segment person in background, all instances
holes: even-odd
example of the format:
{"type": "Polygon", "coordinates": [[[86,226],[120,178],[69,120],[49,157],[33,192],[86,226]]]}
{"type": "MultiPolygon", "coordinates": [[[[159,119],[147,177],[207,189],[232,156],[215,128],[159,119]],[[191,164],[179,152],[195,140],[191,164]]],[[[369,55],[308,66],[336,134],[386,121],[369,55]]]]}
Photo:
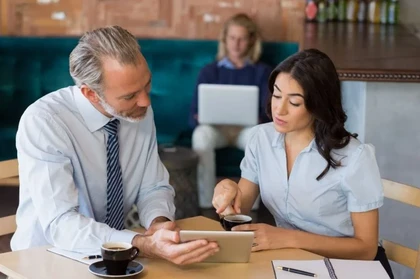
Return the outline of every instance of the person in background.
{"type": "Polygon", "coordinates": [[[198,125],[198,85],[203,83],[218,84],[243,85],[254,85],[259,87],[260,96],[259,99],[259,122],[262,123],[269,121],[265,113],[265,103],[268,90],[267,83],[268,77],[272,69],[267,65],[259,61],[262,49],[261,38],[256,24],[247,14],[237,14],[226,21],[220,35],[218,48],[217,61],[205,66],[200,72],[198,77],[196,90],[193,96],[190,118],[190,126],[194,129],[192,137],[192,148],[199,156],[199,161],[197,175],[197,180],[199,196],[199,204],[201,208],[212,208],[212,201],[213,190],[216,183],[215,149],[230,146],[235,146],[244,150],[249,135],[250,127],[210,125],[198,125]]]}
{"type": "Polygon", "coordinates": [[[378,245],[378,225],[379,215],[378,208],[382,206],[384,198],[383,188],[373,146],[361,143],[355,134],[351,134],[345,128],[346,115],[342,106],[340,82],[334,64],[326,54],[314,49],[308,49],[291,56],[276,67],[269,78],[270,100],[267,111],[274,121],[253,127],[241,165],[241,178],[238,184],[227,179],[217,184],[214,191],[213,204],[218,214],[225,215],[239,213],[247,214],[259,193],[264,204],[274,217],[276,226],[265,224],[253,224],[236,226],[234,230],[255,231],[253,251],[284,248],[300,248],[326,257],[361,260],[380,260],[389,275],[393,279],[392,271],[383,248],[378,245]]]}
{"type": "Polygon", "coordinates": [[[169,183],[169,174],[158,156],[155,126],[149,95],[152,82],[152,76],[145,59],[141,53],[136,38],[122,27],[112,26],[85,33],[70,55],[70,73],[76,85],[60,89],[45,96],[28,107],[24,113],[19,124],[16,142],[18,153],[20,188],[20,201],[16,216],[17,229],[10,243],[13,251],[32,247],[50,245],[66,250],[89,254],[99,250],[103,242],[128,242],[139,248],[141,256],[162,258],[177,264],[187,264],[199,262],[218,251],[218,244],[204,240],[182,243],[174,221],[174,189],[169,183]],[[124,221],[133,204],[137,206],[141,225],[148,230],[143,235],[125,229],[124,221]]]}

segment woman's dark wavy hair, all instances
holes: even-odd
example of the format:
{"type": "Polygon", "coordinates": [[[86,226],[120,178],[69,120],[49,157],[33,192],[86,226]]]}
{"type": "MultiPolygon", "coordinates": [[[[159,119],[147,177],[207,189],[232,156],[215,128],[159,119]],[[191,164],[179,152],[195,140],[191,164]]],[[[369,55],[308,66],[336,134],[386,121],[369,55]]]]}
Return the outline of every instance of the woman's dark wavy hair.
{"type": "Polygon", "coordinates": [[[316,49],[308,49],[299,52],[289,57],[278,65],[272,72],[269,78],[269,87],[270,95],[268,99],[267,112],[268,116],[272,119],[271,104],[271,98],[273,93],[275,80],[280,73],[289,73],[293,79],[297,81],[304,91],[304,99],[305,107],[314,119],[313,128],[315,135],[315,142],[321,155],[327,162],[327,166],[317,178],[318,181],[328,172],[331,167],[335,168],[341,165],[340,161],[334,160],[331,156],[332,149],[340,149],[346,146],[349,142],[351,137],[357,137],[357,134],[352,134],[347,131],[344,126],[347,116],[343,109],[340,83],[336,69],[330,58],[322,52],[316,49]]]}

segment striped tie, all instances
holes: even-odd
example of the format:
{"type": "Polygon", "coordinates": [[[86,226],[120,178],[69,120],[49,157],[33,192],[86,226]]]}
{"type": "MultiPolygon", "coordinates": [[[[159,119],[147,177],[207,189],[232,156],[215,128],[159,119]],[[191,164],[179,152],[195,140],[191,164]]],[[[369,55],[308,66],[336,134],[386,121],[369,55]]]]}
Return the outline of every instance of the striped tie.
{"type": "Polygon", "coordinates": [[[124,209],[123,190],[122,173],[119,161],[119,157],[118,128],[119,120],[115,119],[115,120],[108,122],[104,127],[108,133],[107,146],[107,211],[105,223],[111,227],[120,230],[124,229],[124,209]]]}

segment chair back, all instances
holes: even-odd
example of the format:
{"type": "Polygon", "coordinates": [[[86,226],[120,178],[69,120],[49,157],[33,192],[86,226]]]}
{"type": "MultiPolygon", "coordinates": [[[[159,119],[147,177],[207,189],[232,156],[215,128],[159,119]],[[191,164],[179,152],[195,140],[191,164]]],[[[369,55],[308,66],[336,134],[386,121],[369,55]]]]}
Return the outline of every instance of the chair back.
{"type": "MultiPolygon", "coordinates": [[[[386,252],[388,258],[393,261],[408,267],[414,269],[414,279],[420,279],[420,244],[417,251],[399,244],[387,240],[383,240],[383,247],[385,248],[386,252]]],[[[412,186],[399,183],[384,179],[382,179],[384,190],[385,197],[413,206],[420,208],[420,189],[412,186]]]]}
{"type": "MultiPolygon", "coordinates": [[[[18,175],[18,163],[17,159],[12,159],[14,160],[1,161],[0,164],[0,185],[6,185],[9,183],[2,183],[3,181],[7,182],[11,180],[12,179],[16,180],[18,175]]],[[[11,215],[4,217],[0,217],[0,236],[6,235],[12,233],[14,233],[16,229],[16,215],[11,215]]]]}

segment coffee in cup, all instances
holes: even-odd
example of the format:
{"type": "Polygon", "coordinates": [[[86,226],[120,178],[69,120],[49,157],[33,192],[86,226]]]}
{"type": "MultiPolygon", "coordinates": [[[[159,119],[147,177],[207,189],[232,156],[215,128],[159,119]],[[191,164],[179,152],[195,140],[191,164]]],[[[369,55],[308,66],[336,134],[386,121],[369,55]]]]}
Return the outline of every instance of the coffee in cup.
{"type": "Polygon", "coordinates": [[[223,228],[227,231],[231,231],[233,227],[238,226],[236,225],[250,224],[252,221],[252,217],[251,217],[247,215],[239,214],[235,214],[233,215],[227,215],[221,218],[220,221],[221,224],[223,228]]]}
{"type": "Polygon", "coordinates": [[[109,242],[101,245],[101,252],[102,256],[107,272],[107,274],[112,275],[125,275],[129,262],[136,258],[139,252],[138,248],[134,247],[130,243],[118,242],[109,242]]]}

